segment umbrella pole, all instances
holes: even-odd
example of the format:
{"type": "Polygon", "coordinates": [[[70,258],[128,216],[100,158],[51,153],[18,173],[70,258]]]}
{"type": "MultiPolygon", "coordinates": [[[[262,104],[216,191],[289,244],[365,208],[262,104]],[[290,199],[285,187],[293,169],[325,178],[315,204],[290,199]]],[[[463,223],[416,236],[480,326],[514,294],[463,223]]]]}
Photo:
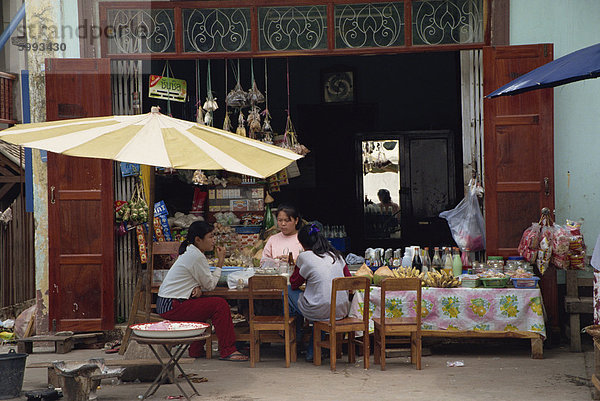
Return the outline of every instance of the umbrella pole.
{"type": "Polygon", "coordinates": [[[148,254],[147,263],[147,269],[146,274],[147,280],[146,303],[145,302],[146,308],[145,312],[146,314],[146,321],[148,321],[151,312],[152,296],[151,285],[152,287],[153,267],[154,258],[153,255],[153,246],[154,222],[155,176],[155,167],[151,165],[150,170],[148,186],[149,191],[148,208],[149,211],[148,216],[148,235],[147,244],[148,242],[147,250],[148,254]]]}
{"type": "Polygon", "coordinates": [[[122,340],[122,344],[119,351],[119,355],[124,355],[128,345],[132,330],[130,326],[135,323],[139,323],[140,319],[144,322],[150,322],[152,294],[153,256],[153,239],[154,227],[153,229],[154,211],[155,168],[151,166],[151,171],[148,178],[149,190],[149,211],[147,247],[148,256],[146,266],[146,271],[142,270],[141,275],[138,279],[126,330],[122,340]]]}

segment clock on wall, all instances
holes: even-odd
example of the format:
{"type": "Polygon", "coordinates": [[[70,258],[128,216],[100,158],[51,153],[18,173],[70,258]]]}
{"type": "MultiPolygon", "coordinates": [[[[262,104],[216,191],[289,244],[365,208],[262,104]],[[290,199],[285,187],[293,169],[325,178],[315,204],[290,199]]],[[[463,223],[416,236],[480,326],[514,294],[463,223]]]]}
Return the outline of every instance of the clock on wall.
{"type": "Polygon", "coordinates": [[[322,71],[322,85],[323,101],[327,103],[338,102],[354,102],[354,73],[350,70],[337,69],[335,70],[322,71]]]}

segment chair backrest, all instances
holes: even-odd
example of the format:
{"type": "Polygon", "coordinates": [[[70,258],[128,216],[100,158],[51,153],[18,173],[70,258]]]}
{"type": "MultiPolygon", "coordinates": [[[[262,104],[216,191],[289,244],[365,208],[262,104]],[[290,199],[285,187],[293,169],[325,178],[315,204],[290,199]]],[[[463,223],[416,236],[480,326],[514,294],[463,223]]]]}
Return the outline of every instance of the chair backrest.
{"type": "Polygon", "coordinates": [[[385,326],[385,315],[386,293],[390,291],[416,291],[415,304],[416,322],[417,330],[420,330],[421,324],[422,291],[420,278],[416,277],[411,278],[392,278],[384,279],[381,283],[381,321],[383,331],[385,326]]]}
{"type": "Polygon", "coordinates": [[[288,289],[286,277],[273,275],[256,275],[249,278],[248,282],[249,294],[249,311],[251,320],[254,316],[254,302],[255,296],[253,292],[263,290],[280,290],[282,294],[284,314],[286,321],[289,317],[288,289]]]}
{"type": "Polygon", "coordinates": [[[338,291],[357,290],[364,290],[363,318],[364,322],[368,327],[369,317],[369,306],[370,280],[366,277],[340,277],[332,280],[332,287],[330,311],[330,324],[335,327],[336,315],[336,307],[337,293],[338,291]]]}

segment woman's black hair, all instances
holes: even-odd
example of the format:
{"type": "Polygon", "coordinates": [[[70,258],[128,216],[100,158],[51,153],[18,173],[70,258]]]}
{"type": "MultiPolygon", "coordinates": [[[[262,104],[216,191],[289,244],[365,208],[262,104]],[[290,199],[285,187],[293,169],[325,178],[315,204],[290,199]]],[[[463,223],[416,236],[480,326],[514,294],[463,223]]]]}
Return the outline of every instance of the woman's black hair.
{"type": "Polygon", "coordinates": [[[213,232],[214,226],[204,221],[195,221],[189,226],[187,235],[185,240],[181,244],[179,248],[179,255],[183,254],[189,244],[194,244],[196,236],[203,240],[207,233],[213,232]]]}
{"type": "Polygon", "coordinates": [[[276,211],[276,217],[278,216],[280,212],[284,212],[287,216],[294,219],[298,219],[295,227],[297,231],[298,230],[302,227],[302,219],[300,214],[298,210],[295,206],[288,204],[283,204],[279,205],[276,211]]]}
{"type": "Polygon", "coordinates": [[[386,204],[392,202],[390,192],[386,189],[380,189],[377,194],[382,203],[386,204]]]}
{"type": "Polygon", "coordinates": [[[342,254],[336,249],[330,243],[321,233],[319,227],[315,224],[307,224],[300,229],[298,233],[298,240],[305,250],[310,250],[316,255],[321,257],[325,254],[329,254],[332,258],[334,264],[338,258],[343,260],[342,254]]]}

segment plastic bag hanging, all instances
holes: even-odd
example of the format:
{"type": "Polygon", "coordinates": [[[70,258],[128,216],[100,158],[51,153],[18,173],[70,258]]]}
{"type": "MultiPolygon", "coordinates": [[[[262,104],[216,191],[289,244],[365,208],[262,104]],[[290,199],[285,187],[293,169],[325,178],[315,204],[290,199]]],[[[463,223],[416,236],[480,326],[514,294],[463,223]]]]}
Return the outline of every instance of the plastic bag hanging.
{"type": "Polygon", "coordinates": [[[459,248],[463,250],[467,248],[473,251],[477,251],[485,249],[485,223],[479,205],[475,184],[470,183],[469,188],[465,197],[454,209],[439,213],[439,217],[446,219],[448,223],[452,235],[459,248]]]}
{"type": "Polygon", "coordinates": [[[195,104],[196,110],[196,123],[203,125],[204,123],[204,114],[201,103],[200,77],[200,73],[199,60],[195,60],[196,74],[196,106],[195,104]]]}
{"type": "Polygon", "coordinates": [[[248,94],[242,89],[240,81],[240,72],[239,61],[238,59],[237,64],[236,84],[234,88],[227,94],[226,99],[226,103],[229,107],[240,108],[247,107],[247,102],[248,94]]]}
{"type": "Polygon", "coordinates": [[[238,126],[235,133],[241,136],[246,136],[246,130],[244,124],[245,124],[244,117],[243,113],[241,109],[239,109],[238,126]]]}
{"type": "Polygon", "coordinates": [[[207,97],[205,102],[203,108],[206,112],[205,121],[206,125],[213,126],[213,115],[214,111],[218,109],[218,105],[216,100],[217,99],[213,97],[211,85],[211,63],[208,59],[207,76],[207,97]]]}
{"type": "Polygon", "coordinates": [[[305,155],[310,152],[307,148],[299,143],[297,137],[296,132],[293,125],[291,120],[290,109],[290,99],[289,68],[289,59],[286,59],[286,65],[287,87],[287,99],[288,105],[287,114],[286,127],[284,135],[284,147],[285,147],[301,155],[305,155]]]}
{"type": "Polygon", "coordinates": [[[267,61],[265,58],[264,62],[265,82],[265,108],[262,114],[264,118],[262,128],[263,137],[262,140],[267,143],[272,144],[273,142],[273,131],[270,123],[271,117],[270,113],[268,109],[268,82],[267,65],[267,61]]]}
{"type": "Polygon", "coordinates": [[[264,97],[258,89],[255,79],[254,74],[254,62],[255,61],[251,60],[251,76],[252,86],[248,93],[248,102],[250,103],[251,107],[247,120],[248,124],[249,132],[249,136],[254,139],[256,139],[257,135],[261,130],[260,109],[256,104],[264,102],[264,97]]]}
{"type": "MultiPolygon", "coordinates": [[[[230,132],[234,132],[233,129],[232,123],[230,117],[230,113],[228,105],[226,99],[225,106],[225,115],[223,123],[223,130],[226,131],[230,132]]],[[[225,92],[227,91],[228,83],[228,65],[226,60],[224,64],[225,69],[224,73],[225,79],[225,87],[224,85],[225,92]]]]}
{"type": "Polygon", "coordinates": [[[231,132],[233,132],[233,129],[230,117],[230,112],[228,111],[226,111],[223,126],[223,130],[231,132]]]}

